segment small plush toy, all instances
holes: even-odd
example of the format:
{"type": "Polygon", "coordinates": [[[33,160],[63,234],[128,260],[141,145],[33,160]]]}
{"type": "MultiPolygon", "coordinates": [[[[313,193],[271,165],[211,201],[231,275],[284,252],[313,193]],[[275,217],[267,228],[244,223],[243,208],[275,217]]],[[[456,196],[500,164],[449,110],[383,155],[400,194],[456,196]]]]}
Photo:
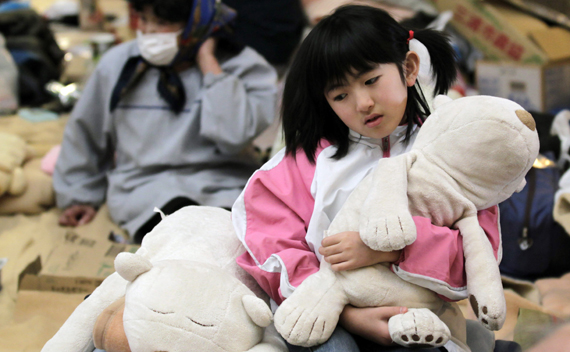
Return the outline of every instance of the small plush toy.
{"type": "Polygon", "coordinates": [[[27,182],[23,171],[22,166],[26,160],[30,159],[33,153],[22,138],[14,134],[0,132],[0,196],[5,194],[15,196],[22,194],[26,190],[27,182]]]}
{"type": "Polygon", "coordinates": [[[182,352],[196,351],[205,352],[287,352],[286,346],[272,326],[272,316],[267,297],[251,277],[236,264],[235,258],[245,251],[233,230],[229,211],[220,208],[189,206],[166,217],[149,233],[144,237],[141,247],[136,253],[121,252],[115,259],[115,273],[106,278],[100,286],[80,304],[60,329],[44,347],[43,352],[63,352],[92,351],[94,347],[104,349],[108,352],[153,352],[157,351],[182,352]]]}
{"type": "MultiPolygon", "coordinates": [[[[435,109],[423,125],[410,152],[396,157],[381,159],[375,169],[355,189],[332,222],[325,236],[345,231],[358,231],[364,243],[374,250],[389,251],[397,250],[416,241],[416,230],[412,216],[428,217],[434,225],[459,229],[463,239],[467,285],[462,297],[456,296],[456,300],[469,296],[471,304],[480,322],[490,330],[498,330],[505,321],[506,306],[498,264],[501,252],[495,257],[492,247],[478,222],[477,211],[496,205],[524,187],[526,174],[538,155],[539,141],[533,117],[519,105],[509,100],[487,96],[464,97],[453,101],[446,96],[438,96],[434,102],[435,109]]],[[[406,306],[412,308],[407,313],[394,316],[388,321],[391,338],[399,344],[406,346],[418,345],[441,346],[450,339],[459,350],[469,350],[465,343],[465,321],[456,304],[445,302],[432,291],[404,280],[386,266],[380,264],[354,270],[333,272],[329,263],[322,260],[319,272],[308,277],[281,305],[275,313],[275,327],[286,340],[295,345],[309,346],[324,343],[330,336],[346,303],[358,307],[383,306],[406,306]]]]}

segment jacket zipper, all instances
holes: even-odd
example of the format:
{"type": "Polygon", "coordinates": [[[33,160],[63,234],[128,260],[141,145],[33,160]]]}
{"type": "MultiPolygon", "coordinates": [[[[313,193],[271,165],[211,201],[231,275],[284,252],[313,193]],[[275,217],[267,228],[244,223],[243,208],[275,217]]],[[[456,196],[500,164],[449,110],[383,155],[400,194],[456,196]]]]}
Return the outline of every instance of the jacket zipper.
{"type": "Polygon", "coordinates": [[[389,136],[382,138],[382,143],[383,157],[386,158],[390,157],[390,136],[389,136]]]}

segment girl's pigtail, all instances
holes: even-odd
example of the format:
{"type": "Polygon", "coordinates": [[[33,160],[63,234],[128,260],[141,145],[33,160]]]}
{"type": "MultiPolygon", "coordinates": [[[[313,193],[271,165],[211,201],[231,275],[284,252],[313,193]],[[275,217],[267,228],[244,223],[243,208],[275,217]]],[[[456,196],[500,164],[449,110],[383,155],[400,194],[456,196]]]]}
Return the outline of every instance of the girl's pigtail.
{"type": "Polygon", "coordinates": [[[446,94],[448,90],[456,80],[457,74],[456,64],[457,60],[455,52],[450,44],[448,37],[444,33],[431,29],[423,29],[414,31],[414,38],[415,38],[425,45],[429,53],[431,61],[433,76],[435,83],[434,95],[442,94],[446,94]]]}

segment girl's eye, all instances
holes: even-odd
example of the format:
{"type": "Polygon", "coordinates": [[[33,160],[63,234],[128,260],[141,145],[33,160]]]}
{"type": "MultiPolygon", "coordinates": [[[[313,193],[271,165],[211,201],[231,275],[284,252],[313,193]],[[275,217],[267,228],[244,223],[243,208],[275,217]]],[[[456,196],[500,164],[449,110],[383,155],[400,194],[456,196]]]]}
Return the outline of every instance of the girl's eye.
{"type": "Polygon", "coordinates": [[[370,79],[365,82],[366,85],[370,85],[375,83],[379,78],[381,76],[377,76],[375,77],[370,79]]]}
{"type": "Polygon", "coordinates": [[[346,94],[342,93],[344,94],[340,94],[334,97],[333,100],[335,101],[339,101],[343,100],[346,96],[346,94]]]}

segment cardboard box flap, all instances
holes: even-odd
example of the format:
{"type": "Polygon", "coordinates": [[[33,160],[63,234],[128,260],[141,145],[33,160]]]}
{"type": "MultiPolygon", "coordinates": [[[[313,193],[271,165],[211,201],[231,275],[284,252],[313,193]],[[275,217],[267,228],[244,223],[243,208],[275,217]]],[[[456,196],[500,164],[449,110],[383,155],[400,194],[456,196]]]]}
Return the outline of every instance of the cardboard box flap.
{"type": "Polygon", "coordinates": [[[509,23],[519,31],[524,34],[527,35],[534,31],[541,30],[545,30],[550,27],[543,21],[537,18],[523,12],[507,4],[501,3],[494,1],[489,2],[494,9],[509,23]]]}
{"type": "Polygon", "coordinates": [[[553,27],[540,30],[534,30],[529,33],[529,35],[545,53],[551,61],[555,61],[570,58],[570,31],[560,27],[553,27]]]}
{"type": "Polygon", "coordinates": [[[37,256],[35,260],[29,263],[19,275],[18,280],[18,289],[33,287],[37,287],[37,282],[36,280],[37,276],[40,272],[42,267],[41,261],[41,257],[37,256]]]}
{"type": "Polygon", "coordinates": [[[544,4],[540,4],[538,0],[500,0],[508,3],[524,12],[529,13],[538,18],[542,19],[547,23],[554,24],[570,30],[570,17],[566,13],[568,8],[566,4],[567,0],[562,0],[548,1],[544,4]]]}
{"type": "MultiPolygon", "coordinates": [[[[459,33],[485,54],[487,59],[496,60],[508,60],[523,63],[543,64],[548,62],[548,58],[541,48],[532,41],[526,33],[519,31],[520,19],[513,14],[514,22],[519,24],[515,25],[506,20],[502,13],[491,2],[478,0],[432,0],[440,12],[451,10],[454,15],[452,23],[459,33]]],[[[532,17],[521,13],[521,16],[532,17]]]]}

